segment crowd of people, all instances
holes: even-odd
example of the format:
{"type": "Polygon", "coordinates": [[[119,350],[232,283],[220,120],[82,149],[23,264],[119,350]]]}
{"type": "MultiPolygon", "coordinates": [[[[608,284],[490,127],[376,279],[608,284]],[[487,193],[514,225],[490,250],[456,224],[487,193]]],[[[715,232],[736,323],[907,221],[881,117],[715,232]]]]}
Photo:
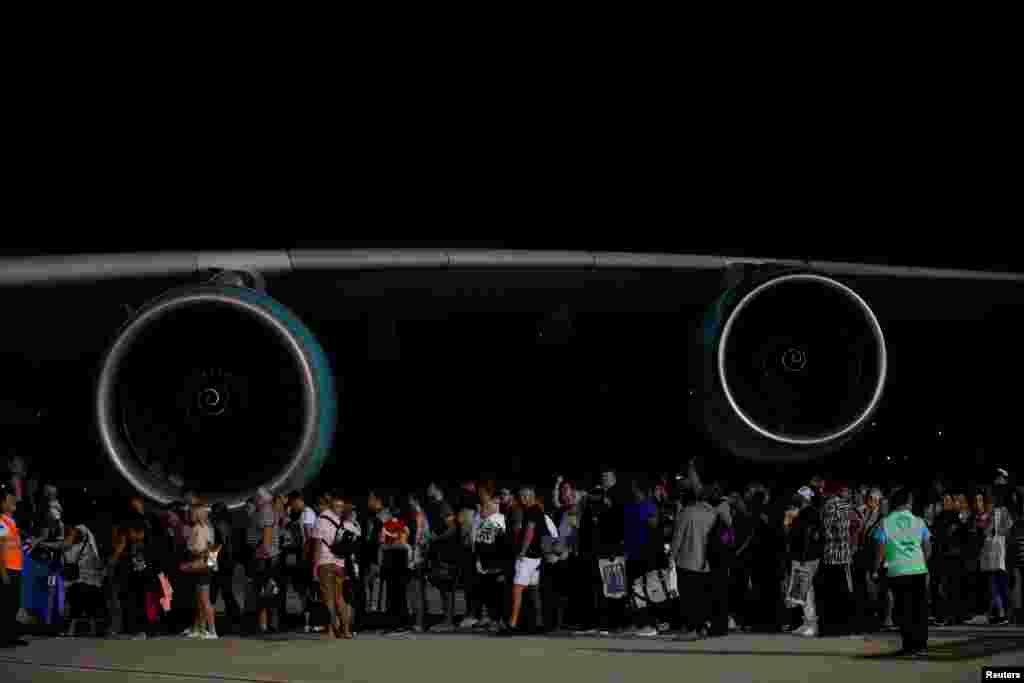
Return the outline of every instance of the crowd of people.
{"type": "Polygon", "coordinates": [[[15,479],[3,486],[3,629],[0,640],[18,644],[11,604],[39,611],[27,587],[12,587],[30,566],[61,580],[49,582],[48,619],[68,635],[116,635],[140,639],[159,634],[205,639],[219,638],[214,606],[223,595],[227,630],[242,631],[244,612],[254,613],[253,633],[271,633],[284,629],[287,596],[297,596],[304,631],[319,630],[325,639],[350,639],[370,629],[388,633],[486,631],[502,636],[568,631],[578,634],[654,636],[671,632],[684,639],[727,636],[731,631],[787,633],[800,637],[844,637],[900,627],[908,653],[925,651],[928,625],[1021,623],[1021,571],[1024,566],[1024,500],[1001,468],[990,481],[968,487],[937,479],[921,489],[815,478],[783,488],[752,482],[740,489],[702,480],[695,460],[679,475],[620,475],[611,467],[598,468],[591,483],[557,476],[550,490],[527,485],[499,489],[493,481],[468,478],[448,494],[436,483],[419,492],[373,490],[359,496],[329,488],[316,493],[260,491],[242,512],[208,504],[195,494],[159,510],[137,496],[104,527],[61,505],[56,486],[41,486],[30,499],[15,479]],[[236,569],[247,576],[245,611],[235,593],[236,569]],[[441,593],[440,621],[430,614],[429,591],[441,593]],[[464,613],[457,614],[457,595],[464,596],[464,613]]]}

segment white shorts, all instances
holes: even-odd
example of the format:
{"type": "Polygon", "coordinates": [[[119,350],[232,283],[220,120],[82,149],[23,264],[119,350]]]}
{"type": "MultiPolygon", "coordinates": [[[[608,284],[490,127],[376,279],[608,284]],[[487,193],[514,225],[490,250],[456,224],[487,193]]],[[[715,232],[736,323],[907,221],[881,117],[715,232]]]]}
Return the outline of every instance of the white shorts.
{"type": "Polygon", "coordinates": [[[524,558],[520,558],[516,560],[515,569],[514,585],[523,587],[532,586],[538,586],[540,578],[540,571],[542,559],[524,558]]]}

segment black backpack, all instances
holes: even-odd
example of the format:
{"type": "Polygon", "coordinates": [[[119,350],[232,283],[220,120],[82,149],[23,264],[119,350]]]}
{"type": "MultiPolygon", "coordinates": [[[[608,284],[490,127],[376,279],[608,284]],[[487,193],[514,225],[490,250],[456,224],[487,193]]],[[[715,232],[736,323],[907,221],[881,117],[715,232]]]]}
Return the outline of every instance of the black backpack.
{"type": "Polygon", "coordinates": [[[220,566],[232,565],[234,563],[233,538],[233,532],[229,523],[224,520],[218,520],[214,525],[215,545],[220,545],[221,549],[217,559],[220,566]],[[226,523],[230,532],[226,534],[222,533],[221,528],[226,523]]]}
{"type": "Polygon", "coordinates": [[[320,518],[325,520],[335,527],[335,535],[331,544],[321,538],[321,540],[330,550],[333,555],[337,558],[346,558],[355,554],[358,550],[358,545],[359,539],[357,535],[337,524],[329,517],[321,514],[320,518]]]}

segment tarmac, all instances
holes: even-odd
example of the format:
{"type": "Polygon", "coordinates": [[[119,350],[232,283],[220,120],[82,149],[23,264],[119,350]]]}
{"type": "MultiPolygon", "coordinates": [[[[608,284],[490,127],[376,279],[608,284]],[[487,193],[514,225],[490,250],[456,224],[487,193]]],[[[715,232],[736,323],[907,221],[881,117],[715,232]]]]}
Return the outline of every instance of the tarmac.
{"type": "Polygon", "coordinates": [[[443,680],[447,683],[571,681],[653,681],[657,680],[793,682],[806,681],[884,683],[900,681],[979,682],[983,666],[1024,666],[1024,627],[963,627],[933,629],[927,659],[911,659],[892,656],[900,647],[897,633],[855,638],[803,638],[782,634],[735,634],[709,640],[681,642],[671,637],[590,637],[559,634],[537,637],[498,638],[484,634],[417,634],[397,636],[364,633],[349,641],[326,641],[316,634],[280,634],[262,637],[224,637],[215,641],[195,641],[173,636],[142,641],[84,638],[26,637],[30,645],[0,652],[2,681],[88,681],[122,683],[141,681],[343,682],[443,680]]]}

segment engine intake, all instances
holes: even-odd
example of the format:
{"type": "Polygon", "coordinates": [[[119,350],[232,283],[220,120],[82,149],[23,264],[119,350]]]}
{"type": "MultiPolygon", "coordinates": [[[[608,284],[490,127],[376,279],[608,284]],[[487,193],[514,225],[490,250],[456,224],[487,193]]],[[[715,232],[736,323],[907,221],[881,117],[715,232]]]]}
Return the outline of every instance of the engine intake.
{"type": "Polygon", "coordinates": [[[171,291],[143,306],[119,332],[101,363],[96,396],[96,417],[102,447],[118,471],[140,492],[162,504],[181,497],[185,490],[193,490],[208,500],[238,507],[262,486],[275,491],[302,486],[317,475],[330,452],[336,428],[337,402],[334,379],[325,353],[308,328],[285,307],[259,291],[235,286],[214,284],[171,291]]]}
{"type": "Polygon", "coordinates": [[[704,421],[718,441],[733,453],[749,459],[767,461],[807,460],[832,452],[854,436],[878,407],[887,377],[887,351],[881,327],[873,311],[856,292],[834,279],[813,273],[790,273],[767,278],[728,292],[714,309],[711,343],[704,358],[707,401],[704,421]]]}

